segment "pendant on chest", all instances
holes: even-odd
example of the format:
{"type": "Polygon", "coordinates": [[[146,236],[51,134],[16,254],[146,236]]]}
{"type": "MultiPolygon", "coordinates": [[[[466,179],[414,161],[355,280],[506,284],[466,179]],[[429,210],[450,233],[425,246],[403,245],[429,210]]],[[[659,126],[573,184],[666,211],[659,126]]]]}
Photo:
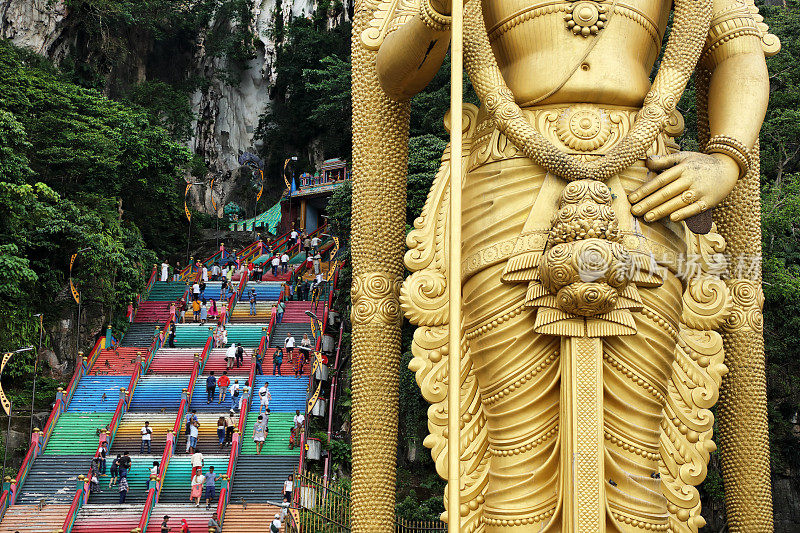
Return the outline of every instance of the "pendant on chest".
{"type": "Polygon", "coordinates": [[[567,6],[565,18],[566,25],[574,34],[586,37],[597,34],[605,25],[607,21],[607,7],[599,2],[594,0],[585,0],[573,1],[567,6]]]}

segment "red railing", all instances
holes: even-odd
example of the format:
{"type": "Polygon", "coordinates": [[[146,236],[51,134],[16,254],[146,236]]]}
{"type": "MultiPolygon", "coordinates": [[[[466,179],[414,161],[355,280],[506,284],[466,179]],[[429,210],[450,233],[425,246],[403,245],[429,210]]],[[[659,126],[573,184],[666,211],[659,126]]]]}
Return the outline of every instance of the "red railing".
{"type": "Polygon", "coordinates": [[[262,362],[266,353],[267,339],[267,335],[263,335],[259,347],[252,357],[251,366],[248,381],[250,387],[247,393],[247,401],[242,403],[242,407],[239,414],[239,419],[236,431],[234,432],[227,470],[223,486],[221,490],[217,507],[217,514],[221,525],[224,521],[225,512],[230,499],[230,485],[233,480],[236,465],[241,445],[241,439],[244,431],[247,415],[248,415],[254,389],[255,377],[258,355],[261,354],[262,362]]]}
{"type": "MultiPolygon", "coordinates": [[[[330,310],[332,305],[334,293],[338,282],[339,273],[341,266],[335,272],[328,294],[327,305],[323,314],[322,321],[320,325],[320,332],[315,344],[315,353],[321,353],[322,343],[326,326],[328,322],[330,310]]],[[[307,400],[305,417],[306,421],[303,433],[299,436],[301,449],[298,468],[298,472],[303,472],[304,467],[306,435],[309,425],[308,421],[310,412],[309,402],[307,400]]],[[[315,365],[312,363],[312,370],[309,377],[309,383],[307,389],[309,399],[317,393],[314,390],[315,365]]],[[[333,409],[332,398],[329,401],[329,410],[333,409]]],[[[316,401],[321,401],[318,397],[316,401]]]]}

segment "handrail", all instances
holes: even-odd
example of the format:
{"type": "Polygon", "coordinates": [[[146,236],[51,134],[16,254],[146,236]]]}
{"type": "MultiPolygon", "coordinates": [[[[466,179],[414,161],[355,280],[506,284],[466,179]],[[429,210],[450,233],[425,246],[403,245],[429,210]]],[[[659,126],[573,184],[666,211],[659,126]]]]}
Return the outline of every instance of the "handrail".
{"type": "Polygon", "coordinates": [[[246,401],[242,401],[242,409],[240,410],[238,423],[233,436],[227,470],[223,480],[224,485],[221,489],[217,507],[217,514],[220,524],[224,523],[225,512],[230,499],[230,485],[232,482],[241,445],[241,441],[254,390],[255,376],[258,354],[260,353],[263,359],[266,350],[267,338],[266,333],[262,338],[258,349],[253,353],[248,381],[249,389],[246,393],[246,401]]]}
{"type": "MultiPolygon", "coordinates": [[[[325,330],[327,324],[335,290],[338,282],[338,268],[329,290],[328,301],[320,326],[320,335],[317,337],[315,345],[315,354],[321,354],[322,342],[325,330]]],[[[300,437],[301,452],[299,460],[298,471],[303,473],[305,449],[305,443],[309,425],[308,420],[310,412],[313,407],[309,401],[306,401],[306,407],[304,431],[300,437]]],[[[314,384],[314,378],[316,365],[312,365],[312,371],[310,372],[309,381],[307,389],[308,400],[313,397],[316,403],[319,399],[319,393],[321,389],[321,384],[315,391],[314,384]]],[[[333,405],[328,406],[332,409],[333,405]]]]}
{"type": "MultiPolygon", "coordinates": [[[[340,322],[339,334],[333,368],[333,372],[330,374],[331,380],[331,385],[328,404],[328,418],[327,437],[328,443],[330,443],[332,432],[333,417],[334,405],[336,400],[338,376],[341,348],[345,321],[340,322]]],[[[326,454],[323,472],[323,476],[326,486],[329,476],[330,462],[330,454],[326,454]]]]}
{"type": "Polygon", "coordinates": [[[228,299],[228,311],[226,314],[225,321],[226,325],[231,319],[233,310],[235,306],[242,294],[245,286],[248,280],[247,270],[246,269],[242,272],[237,289],[228,299]]]}

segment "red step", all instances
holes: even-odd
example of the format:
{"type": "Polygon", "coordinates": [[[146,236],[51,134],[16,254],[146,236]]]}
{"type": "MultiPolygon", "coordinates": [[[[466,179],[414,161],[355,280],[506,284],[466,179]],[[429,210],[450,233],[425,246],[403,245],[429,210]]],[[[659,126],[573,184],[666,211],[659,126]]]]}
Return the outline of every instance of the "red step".
{"type": "Polygon", "coordinates": [[[134,321],[135,322],[150,322],[164,324],[168,319],[170,315],[170,305],[174,302],[152,301],[142,301],[139,305],[134,321]]]}
{"type": "Polygon", "coordinates": [[[291,270],[286,273],[280,273],[276,276],[272,275],[271,271],[263,275],[261,279],[263,281],[289,281],[292,272],[291,270]]]}
{"type": "MultiPolygon", "coordinates": [[[[226,363],[224,358],[227,348],[222,348],[218,349],[213,349],[210,354],[203,373],[206,377],[212,371],[214,371],[216,376],[222,375],[222,372],[226,370],[226,363]]],[[[245,349],[247,355],[244,360],[244,365],[239,368],[234,367],[228,370],[228,376],[248,376],[250,369],[250,356],[252,353],[252,348],[245,349]]]]}
{"type": "Polygon", "coordinates": [[[162,348],[157,351],[149,368],[149,373],[162,374],[191,374],[194,363],[194,353],[202,353],[202,349],[192,348],[162,348]]]}
{"type": "Polygon", "coordinates": [[[101,351],[95,363],[90,372],[90,375],[132,375],[137,363],[136,359],[138,353],[142,353],[142,357],[146,357],[148,352],[147,349],[131,347],[122,347],[115,349],[106,349],[101,351]]]}

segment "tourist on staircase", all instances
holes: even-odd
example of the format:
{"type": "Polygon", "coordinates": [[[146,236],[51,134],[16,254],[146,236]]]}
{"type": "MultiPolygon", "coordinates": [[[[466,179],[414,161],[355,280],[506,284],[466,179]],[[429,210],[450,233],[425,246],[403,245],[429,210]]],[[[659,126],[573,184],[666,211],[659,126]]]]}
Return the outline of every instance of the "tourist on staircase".
{"type": "Polygon", "coordinates": [[[211,320],[216,319],[218,315],[218,309],[217,311],[216,301],[212,298],[209,303],[208,316],[210,321],[211,320]]]}
{"type": "Polygon", "coordinates": [[[293,364],[293,353],[295,345],[295,339],[289,331],[284,342],[284,347],[289,360],[289,364],[293,364]]]}
{"type": "Polygon", "coordinates": [[[275,352],[273,356],[273,375],[281,376],[281,367],[283,360],[283,354],[282,350],[279,346],[275,352]]]}
{"type": "Polygon", "coordinates": [[[262,412],[262,410],[269,410],[269,403],[271,399],[271,394],[269,390],[269,383],[265,381],[265,384],[261,386],[258,392],[260,400],[259,416],[262,412]]]}
{"type": "Polygon", "coordinates": [[[169,533],[169,529],[168,522],[170,516],[166,515],[164,515],[160,528],[161,533],[169,533]]]}
{"type": "Polygon", "coordinates": [[[209,520],[208,523],[208,529],[209,533],[221,533],[222,529],[218,521],[218,516],[216,511],[209,520]]]}
{"type": "MultiPolygon", "coordinates": [[[[205,478],[200,470],[195,473],[197,474],[193,473],[191,481],[190,501],[195,500],[195,507],[200,507],[200,500],[202,496],[203,486],[205,482],[205,478]]],[[[193,468],[193,472],[195,471],[193,468]]]]}
{"type": "Polygon", "coordinates": [[[251,288],[249,292],[250,314],[250,316],[256,316],[256,312],[257,296],[255,290],[256,289],[251,288]]]}
{"type": "Polygon", "coordinates": [[[200,296],[200,285],[199,283],[195,281],[192,286],[192,292],[193,300],[199,300],[200,296]]]}
{"type": "Polygon", "coordinates": [[[208,270],[206,266],[204,264],[202,267],[202,273],[201,278],[203,282],[207,282],[209,281],[208,270]]]}
{"type": "Polygon", "coordinates": [[[217,380],[214,375],[214,371],[210,371],[210,373],[206,381],[207,395],[207,404],[209,404],[213,401],[216,391],[217,384],[217,380]]]}
{"type": "Polygon", "coordinates": [[[311,246],[312,252],[317,253],[319,247],[321,242],[320,238],[316,235],[311,239],[311,246]]]}
{"type": "Polygon", "coordinates": [[[150,455],[151,451],[151,447],[152,429],[150,428],[149,421],[145,421],[144,425],[140,431],[141,435],[140,454],[144,454],[146,448],[146,454],[150,455]]]}
{"type": "Polygon", "coordinates": [[[215,486],[216,480],[220,477],[214,473],[214,466],[210,466],[208,472],[205,476],[205,489],[206,509],[209,510],[211,501],[215,498],[215,486]]]}
{"type": "Polygon", "coordinates": [[[225,417],[226,426],[225,445],[230,446],[232,445],[232,441],[234,430],[236,426],[234,420],[233,420],[235,412],[233,409],[230,409],[228,416],[225,417]]]}
{"type": "Polygon", "coordinates": [[[263,356],[261,352],[260,351],[256,351],[254,355],[255,355],[256,361],[256,367],[255,371],[256,375],[263,375],[263,369],[262,365],[263,361],[263,356]]]}
{"type": "Polygon", "coordinates": [[[146,483],[146,491],[149,491],[150,486],[150,482],[156,479],[158,474],[159,462],[154,460],[152,465],[149,471],[149,477],[146,483]]]}
{"type": "Polygon", "coordinates": [[[201,325],[205,325],[206,322],[208,318],[208,307],[207,307],[205,299],[203,299],[201,303],[200,310],[200,321],[201,325]]]}
{"type": "Polygon", "coordinates": [[[211,273],[211,280],[213,281],[217,281],[220,279],[221,271],[220,267],[218,263],[214,263],[212,266],[211,273]]]}
{"type": "Polygon", "coordinates": [[[191,464],[192,468],[191,475],[194,476],[202,473],[202,467],[204,464],[204,456],[199,450],[195,450],[191,457],[191,464]]]}
{"type": "Polygon", "coordinates": [[[168,280],[169,270],[169,265],[167,261],[165,260],[161,265],[161,276],[160,281],[165,282],[168,280]]]}
{"type": "Polygon", "coordinates": [[[303,414],[301,414],[299,410],[296,410],[296,414],[293,419],[293,426],[291,431],[290,442],[289,448],[292,449],[296,446],[300,446],[300,437],[303,433],[304,426],[305,422],[305,418],[303,414]]]}
{"type": "MultiPolygon", "coordinates": [[[[194,299],[192,303],[193,315],[193,322],[196,323],[199,321],[200,315],[200,309],[201,305],[199,300],[198,299],[194,299]]],[[[198,296],[199,298],[199,293],[198,296]]]]}
{"type": "Polygon", "coordinates": [[[238,379],[235,379],[233,383],[230,388],[231,400],[231,410],[235,410],[238,408],[239,402],[240,388],[238,379]]]}
{"type": "Polygon", "coordinates": [[[218,403],[221,404],[225,399],[227,390],[230,384],[230,380],[227,374],[227,370],[225,370],[218,380],[217,383],[219,390],[219,399],[218,403]]]}
{"type": "Polygon", "coordinates": [[[280,258],[281,264],[281,272],[285,275],[288,271],[288,266],[290,258],[287,252],[285,251],[284,251],[280,258]]]}
{"type": "Polygon", "coordinates": [[[126,500],[127,494],[129,487],[127,477],[122,477],[119,482],[119,504],[124,504],[126,500]]]}
{"type": "Polygon", "coordinates": [[[235,354],[236,362],[236,367],[239,368],[242,366],[245,354],[243,346],[240,343],[236,348],[235,354]]]}
{"type": "Polygon", "coordinates": [[[226,368],[229,369],[233,368],[236,357],[237,346],[235,342],[226,350],[224,358],[226,362],[226,368]]]}
{"type": "Polygon", "coordinates": [[[304,365],[310,360],[310,356],[312,349],[312,344],[308,334],[304,334],[299,350],[300,352],[298,365],[296,373],[296,377],[303,375],[304,371],[304,365]]]}
{"type": "Polygon", "coordinates": [[[253,440],[256,446],[257,455],[260,455],[262,448],[267,436],[268,432],[267,424],[265,420],[263,415],[259,414],[257,420],[254,425],[253,430],[253,440]]]}
{"type": "Polygon", "coordinates": [[[272,276],[277,278],[278,274],[278,268],[280,264],[280,259],[278,255],[277,254],[272,258],[271,262],[272,270],[272,276]]]}
{"type": "Polygon", "coordinates": [[[110,469],[110,473],[109,488],[117,483],[119,479],[121,456],[119,453],[113,461],[110,469]]]}
{"type": "Polygon", "coordinates": [[[226,420],[224,416],[219,416],[217,423],[217,435],[220,449],[222,449],[224,445],[225,441],[226,427],[226,420]]]}
{"type": "Polygon", "coordinates": [[[170,348],[174,348],[177,346],[175,345],[176,327],[174,323],[173,323],[170,328],[170,332],[168,338],[168,347],[170,348]]]}
{"type": "Polygon", "coordinates": [[[283,314],[284,314],[286,305],[284,301],[280,300],[276,306],[276,323],[280,323],[282,322],[283,314]]]}
{"type": "Polygon", "coordinates": [[[199,434],[199,421],[195,417],[190,424],[189,427],[188,439],[189,453],[196,453],[197,443],[198,438],[199,434]]]}

